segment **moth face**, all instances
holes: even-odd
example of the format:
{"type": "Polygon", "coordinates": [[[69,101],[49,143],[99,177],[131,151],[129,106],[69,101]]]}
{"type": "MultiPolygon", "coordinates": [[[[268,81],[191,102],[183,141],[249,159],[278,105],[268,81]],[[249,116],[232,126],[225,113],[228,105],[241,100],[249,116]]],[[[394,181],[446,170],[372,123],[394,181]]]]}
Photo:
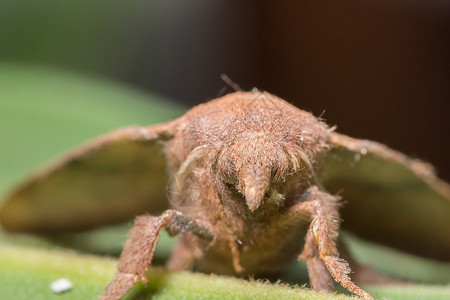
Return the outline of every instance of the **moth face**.
{"type": "MultiPolygon", "coordinates": [[[[220,157],[218,161],[220,177],[230,193],[234,197],[243,198],[251,211],[254,211],[264,204],[269,204],[281,205],[285,198],[284,191],[284,181],[286,176],[289,176],[298,169],[298,164],[296,156],[290,157],[283,148],[278,145],[274,145],[266,144],[259,148],[254,145],[252,151],[230,151],[227,156],[220,157]]],[[[248,149],[248,146],[243,145],[242,149],[248,149]]]]}
{"type": "Polygon", "coordinates": [[[244,199],[248,207],[252,212],[264,203],[272,202],[273,201],[280,202],[285,198],[277,190],[270,177],[268,179],[265,174],[255,175],[259,172],[255,170],[249,171],[248,172],[253,174],[244,175],[243,172],[238,175],[226,175],[221,177],[228,190],[234,198],[244,199]]]}

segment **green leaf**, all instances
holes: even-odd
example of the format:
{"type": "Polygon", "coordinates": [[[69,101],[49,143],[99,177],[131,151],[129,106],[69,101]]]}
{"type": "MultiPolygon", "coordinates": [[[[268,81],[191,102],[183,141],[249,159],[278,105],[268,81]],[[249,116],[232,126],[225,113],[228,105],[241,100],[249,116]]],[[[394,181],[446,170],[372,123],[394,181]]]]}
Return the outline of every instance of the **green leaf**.
{"type": "MultiPolygon", "coordinates": [[[[0,284],[2,288],[0,292],[2,299],[95,299],[101,292],[115,272],[116,260],[92,255],[83,255],[72,251],[54,250],[8,245],[0,245],[0,284]],[[60,278],[68,278],[73,284],[73,289],[61,294],[54,294],[50,288],[50,283],[60,278]]],[[[157,268],[150,268],[148,274],[148,285],[139,284],[128,293],[125,299],[281,299],[351,299],[351,297],[341,294],[327,294],[316,292],[306,288],[292,287],[260,281],[239,279],[226,276],[209,275],[189,272],[170,272],[157,268]]],[[[405,286],[369,286],[365,288],[378,299],[447,299],[450,292],[450,287],[434,286],[409,285],[405,286]]]]}
{"type": "Polygon", "coordinates": [[[38,249],[7,245],[0,245],[0,267],[2,271],[0,274],[0,281],[1,289],[0,294],[2,299],[94,299],[96,295],[100,294],[103,288],[107,283],[111,274],[115,272],[115,261],[93,256],[83,256],[79,255],[74,252],[65,252],[56,250],[38,249]],[[63,294],[59,295],[54,294],[50,288],[50,284],[60,278],[68,278],[73,284],[73,289],[63,294]]]}
{"type": "MultiPolygon", "coordinates": [[[[89,255],[83,255],[68,251],[29,248],[7,245],[0,245],[0,264],[2,271],[0,275],[0,282],[2,299],[93,299],[100,294],[114,273],[116,264],[116,260],[89,255]],[[50,283],[60,278],[68,278],[73,284],[73,289],[61,294],[56,294],[51,291],[50,283]]],[[[248,281],[231,277],[210,275],[186,272],[170,272],[155,268],[151,268],[148,273],[148,285],[139,284],[127,294],[126,299],[325,299],[350,299],[344,295],[328,295],[307,289],[296,288],[257,281],[248,281]]]]}

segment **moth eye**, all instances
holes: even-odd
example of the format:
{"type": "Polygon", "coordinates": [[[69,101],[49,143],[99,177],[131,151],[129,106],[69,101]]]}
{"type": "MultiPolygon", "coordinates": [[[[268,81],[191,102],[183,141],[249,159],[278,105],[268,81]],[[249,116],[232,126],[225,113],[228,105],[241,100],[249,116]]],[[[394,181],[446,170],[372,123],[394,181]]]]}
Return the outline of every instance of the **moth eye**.
{"type": "Polygon", "coordinates": [[[238,181],[237,177],[236,177],[232,175],[226,175],[223,177],[223,181],[228,185],[235,185],[238,181]]]}
{"type": "Polygon", "coordinates": [[[230,193],[233,195],[238,197],[241,196],[241,195],[236,185],[238,184],[238,179],[234,176],[224,176],[223,179],[224,184],[228,191],[230,193]]]}
{"type": "Polygon", "coordinates": [[[281,183],[285,182],[285,177],[283,176],[272,176],[271,178],[271,182],[276,183],[281,183]]]}

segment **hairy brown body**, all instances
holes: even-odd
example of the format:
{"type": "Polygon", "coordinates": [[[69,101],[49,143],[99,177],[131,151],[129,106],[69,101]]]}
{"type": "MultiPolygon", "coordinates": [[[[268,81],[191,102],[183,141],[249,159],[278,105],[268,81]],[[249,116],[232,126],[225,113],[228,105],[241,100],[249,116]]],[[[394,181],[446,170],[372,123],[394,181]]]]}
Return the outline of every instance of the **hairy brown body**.
{"type": "MultiPolygon", "coordinates": [[[[292,215],[289,208],[301,201],[301,196],[311,184],[313,172],[299,161],[298,151],[304,151],[310,162],[315,163],[326,146],[325,142],[328,131],[328,127],[308,113],[299,110],[285,102],[260,92],[231,97],[217,100],[198,106],[185,115],[179,123],[175,136],[167,143],[166,150],[168,161],[175,163],[171,166],[174,174],[194,150],[200,147],[203,161],[197,163],[190,177],[179,193],[173,193],[171,202],[175,208],[210,225],[217,238],[212,245],[203,245],[207,250],[195,264],[200,270],[230,274],[242,273],[253,274],[276,272],[299,254],[307,227],[308,215],[292,215]],[[246,204],[244,188],[248,186],[255,186],[259,193],[264,193],[264,197],[258,208],[253,211],[246,204]],[[279,197],[283,199],[270,199],[279,197]]],[[[172,189],[179,190],[179,186],[172,189]]]]}
{"type": "Polygon", "coordinates": [[[170,269],[182,269],[192,266],[202,271],[228,274],[253,274],[258,275],[278,272],[297,256],[306,260],[313,286],[318,289],[332,290],[332,277],[352,292],[367,298],[372,297],[351,282],[348,276],[350,270],[347,263],[340,259],[334,241],[337,236],[338,223],[337,198],[322,191],[316,173],[321,158],[327,150],[327,141],[330,130],[325,124],[309,114],[267,93],[256,91],[247,93],[238,93],[218,99],[194,108],[182,117],[157,129],[169,136],[164,149],[172,176],[170,201],[173,209],[155,219],[142,220],[142,226],[135,226],[120,259],[119,272],[105,291],[104,299],[115,299],[126,291],[139,279],[144,280],[144,272],[153,254],[156,241],[162,228],[167,228],[170,234],[185,233],[168,264],[170,269]]]}
{"type": "Polygon", "coordinates": [[[349,279],[350,269],[346,261],[340,258],[335,242],[338,236],[341,209],[347,229],[364,238],[375,240],[417,254],[450,261],[450,186],[435,176],[431,167],[375,142],[354,139],[337,133],[315,117],[266,92],[253,91],[234,93],[198,106],[172,122],[143,128],[134,126],[114,131],[87,144],[29,180],[10,195],[1,211],[1,220],[4,227],[12,231],[53,232],[60,230],[80,230],[122,220],[143,212],[156,212],[164,206],[168,180],[170,208],[158,216],[144,215],[137,217],[119,261],[118,272],[103,294],[102,299],[119,299],[138,281],[146,282],[146,271],[151,261],[161,230],[165,229],[172,235],[183,234],[168,263],[170,269],[193,269],[223,274],[260,276],[280,271],[296,258],[306,260],[311,285],[314,289],[332,291],[334,280],[350,291],[367,299],[372,298],[349,279]],[[168,179],[165,175],[164,166],[168,171],[168,179]],[[341,206],[341,195],[346,204],[341,206]]]}

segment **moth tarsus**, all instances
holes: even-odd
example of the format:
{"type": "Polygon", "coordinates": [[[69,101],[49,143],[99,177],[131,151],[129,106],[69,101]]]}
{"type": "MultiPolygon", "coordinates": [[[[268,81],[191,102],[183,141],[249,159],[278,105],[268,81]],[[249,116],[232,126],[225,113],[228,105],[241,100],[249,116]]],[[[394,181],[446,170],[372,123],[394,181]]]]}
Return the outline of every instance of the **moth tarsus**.
{"type": "Polygon", "coordinates": [[[314,289],[332,291],[333,280],[355,294],[368,299],[372,297],[351,281],[349,264],[340,257],[336,244],[341,217],[347,229],[364,238],[374,240],[417,254],[444,260],[450,260],[450,217],[450,189],[448,184],[438,179],[428,167],[378,143],[354,139],[339,134],[315,117],[268,93],[255,90],[251,92],[236,92],[193,108],[183,116],[171,122],[144,128],[135,126],[120,130],[93,141],[60,161],[49,171],[38,174],[11,194],[1,212],[1,219],[5,227],[13,231],[34,231],[77,230],[122,220],[143,213],[155,214],[137,217],[119,261],[118,272],[106,289],[101,299],[119,299],[138,281],[146,282],[145,275],[161,231],[165,229],[172,235],[182,235],[167,264],[169,269],[194,268],[201,271],[243,276],[279,272],[297,258],[306,260],[311,283],[314,289]],[[62,210],[52,216],[55,202],[61,206],[62,199],[71,210],[61,219],[62,210]],[[171,209],[160,200],[166,199],[166,183],[169,183],[171,209]],[[88,201],[93,202],[94,211],[102,211],[102,215],[86,209],[88,201]],[[386,215],[384,201],[388,201],[393,214],[386,215]],[[414,232],[422,232],[426,226],[428,235],[418,237],[414,232]],[[76,191],[60,187],[65,182],[76,191]],[[79,218],[86,220],[84,226],[79,225],[79,218]],[[431,219],[423,211],[434,214],[431,219]],[[102,203],[111,203],[110,207],[104,207],[102,203]],[[170,174],[166,178],[164,168],[170,174]]]}

